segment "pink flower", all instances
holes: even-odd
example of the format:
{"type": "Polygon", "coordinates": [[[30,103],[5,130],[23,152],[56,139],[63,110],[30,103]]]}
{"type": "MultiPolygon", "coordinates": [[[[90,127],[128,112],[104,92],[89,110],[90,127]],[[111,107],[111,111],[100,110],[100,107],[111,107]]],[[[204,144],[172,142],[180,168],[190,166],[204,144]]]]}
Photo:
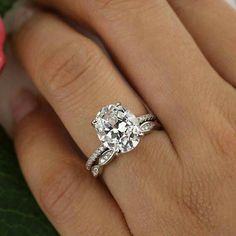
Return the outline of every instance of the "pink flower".
{"type": "Polygon", "coordinates": [[[1,71],[5,63],[5,58],[3,50],[5,39],[6,35],[4,25],[2,20],[0,17],[0,71],[1,71]]]}

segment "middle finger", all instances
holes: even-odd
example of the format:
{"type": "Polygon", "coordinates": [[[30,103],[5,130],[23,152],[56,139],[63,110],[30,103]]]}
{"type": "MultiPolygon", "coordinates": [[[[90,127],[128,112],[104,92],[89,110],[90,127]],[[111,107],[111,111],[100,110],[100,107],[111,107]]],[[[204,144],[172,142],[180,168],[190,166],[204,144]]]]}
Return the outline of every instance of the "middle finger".
{"type": "Polygon", "coordinates": [[[166,0],[131,0],[127,1],[121,0],[80,0],[76,1],[70,0],[37,0],[40,2],[58,9],[72,17],[91,26],[101,37],[115,56],[121,67],[128,78],[150,107],[158,116],[173,142],[180,156],[186,156],[187,144],[191,151],[198,155],[199,148],[201,149],[203,143],[211,143],[207,137],[210,131],[209,121],[214,120],[215,123],[223,123],[225,114],[229,113],[227,104],[231,104],[235,97],[235,92],[215,71],[207,61],[192,38],[169,5],[166,0]]]}

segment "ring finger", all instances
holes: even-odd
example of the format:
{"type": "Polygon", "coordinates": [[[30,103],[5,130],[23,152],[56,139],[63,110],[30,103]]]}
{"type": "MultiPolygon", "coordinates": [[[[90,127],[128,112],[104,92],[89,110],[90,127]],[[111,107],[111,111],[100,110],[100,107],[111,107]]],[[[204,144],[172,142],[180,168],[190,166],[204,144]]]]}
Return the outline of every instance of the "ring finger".
{"type": "MultiPolygon", "coordinates": [[[[63,122],[78,145],[87,156],[95,150],[99,144],[94,131],[90,123],[97,111],[104,105],[110,104],[118,101],[125,105],[137,115],[141,115],[146,113],[146,109],[137,95],[122,78],[118,72],[98,47],[88,39],[81,35],[52,15],[39,13],[17,34],[14,41],[16,50],[21,60],[40,90],[51,104],[60,117],[63,122]]],[[[113,195],[125,214],[127,221],[131,229],[135,228],[139,231],[139,235],[147,235],[150,228],[154,229],[159,225],[158,217],[153,217],[152,221],[146,222],[150,227],[141,228],[137,227],[148,216],[155,216],[157,211],[154,206],[162,203],[160,199],[166,199],[161,197],[158,201],[151,196],[156,195],[157,190],[150,186],[157,186],[166,188],[166,181],[174,181],[173,176],[178,169],[174,151],[165,132],[154,132],[150,135],[141,143],[140,147],[128,154],[128,158],[120,158],[118,162],[113,162],[105,172],[104,177],[106,183],[113,195]],[[137,223],[137,213],[144,203],[143,210],[144,214],[139,217],[137,223]],[[155,192],[155,195],[149,191],[142,191],[150,185],[148,188],[155,192]],[[168,169],[162,168],[163,165],[168,165],[168,169]],[[150,176],[155,177],[151,182],[150,176]],[[168,175],[172,170],[172,176],[168,175]],[[149,201],[144,201],[144,199],[149,199],[149,201]]]]}

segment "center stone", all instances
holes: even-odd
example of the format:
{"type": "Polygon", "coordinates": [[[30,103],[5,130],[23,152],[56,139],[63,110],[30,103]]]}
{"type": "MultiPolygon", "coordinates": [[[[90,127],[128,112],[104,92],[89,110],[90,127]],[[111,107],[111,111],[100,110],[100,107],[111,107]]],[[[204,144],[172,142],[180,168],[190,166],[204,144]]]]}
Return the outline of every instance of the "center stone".
{"type": "Polygon", "coordinates": [[[116,105],[112,104],[102,108],[102,109],[97,115],[95,121],[95,128],[97,132],[98,137],[103,143],[106,147],[115,151],[123,153],[128,152],[135,148],[138,144],[140,140],[140,136],[142,133],[140,129],[138,120],[136,116],[132,113],[123,107],[119,104],[116,105]]]}

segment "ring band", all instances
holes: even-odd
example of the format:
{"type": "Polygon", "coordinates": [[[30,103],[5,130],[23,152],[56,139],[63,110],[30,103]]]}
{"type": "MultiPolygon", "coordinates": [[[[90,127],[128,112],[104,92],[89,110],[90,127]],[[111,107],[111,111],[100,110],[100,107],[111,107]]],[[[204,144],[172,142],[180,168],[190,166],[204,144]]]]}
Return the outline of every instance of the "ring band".
{"type": "Polygon", "coordinates": [[[89,158],[86,163],[87,170],[91,171],[92,175],[95,177],[99,176],[102,172],[104,166],[108,165],[114,158],[120,154],[129,152],[136,148],[140,141],[141,137],[155,129],[160,129],[161,127],[156,116],[152,114],[148,114],[137,117],[131,112],[124,107],[119,103],[111,104],[104,107],[98,112],[96,117],[92,124],[96,131],[101,144],[96,150],[89,158]]]}

